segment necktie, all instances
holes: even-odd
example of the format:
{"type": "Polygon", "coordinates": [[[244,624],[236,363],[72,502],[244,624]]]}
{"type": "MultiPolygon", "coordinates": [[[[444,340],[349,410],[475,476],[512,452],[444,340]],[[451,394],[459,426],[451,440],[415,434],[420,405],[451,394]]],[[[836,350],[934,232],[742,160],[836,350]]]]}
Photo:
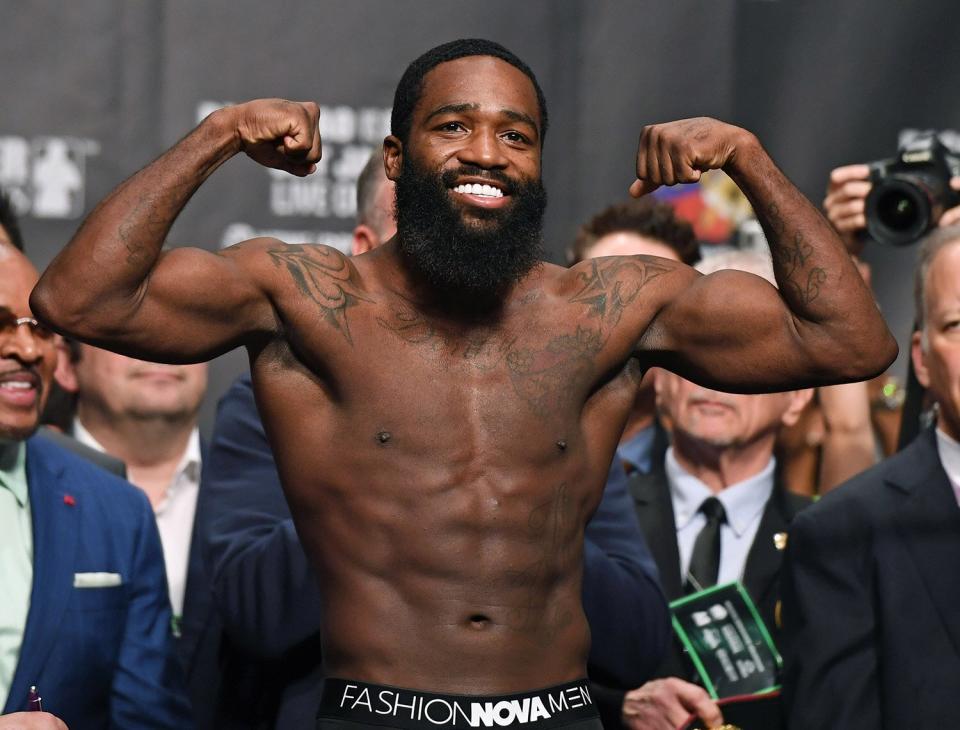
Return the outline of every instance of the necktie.
{"type": "Polygon", "coordinates": [[[696,538],[689,566],[685,588],[686,593],[696,592],[716,585],[719,571],[721,538],[721,526],[726,520],[725,510],[721,502],[715,497],[708,497],[701,505],[699,509],[707,518],[707,522],[696,538]]]}

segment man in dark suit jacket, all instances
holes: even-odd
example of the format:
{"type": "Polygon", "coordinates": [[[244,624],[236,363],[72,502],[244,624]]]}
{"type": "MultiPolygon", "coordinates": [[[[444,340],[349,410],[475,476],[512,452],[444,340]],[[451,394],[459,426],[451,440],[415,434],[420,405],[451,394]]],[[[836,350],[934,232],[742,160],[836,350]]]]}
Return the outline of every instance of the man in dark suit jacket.
{"type": "MultiPolygon", "coordinates": [[[[778,576],[787,527],[796,513],[810,501],[788,493],[777,478],[773,447],[780,426],[793,423],[812,395],[810,390],[758,395],[735,395],[709,390],[666,371],[659,371],[656,380],[658,406],[672,429],[673,443],[660,464],[649,474],[633,473],[629,483],[639,521],[656,560],[667,599],[671,601],[697,589],[738,579],[747,589],[776,640],[776,605],[779,599],[778,576]],[[713,573],[707,577],[695,570],[708,534],[717,536],[713,573]],[[719,503],[722,513],[712,527],[706,502],[719,503]]],[[[619,718],[608,709],[603,717],[608,728],[621,723],[636,729],[677,728],[691,714],[697,714],[710,726],[721,724],[720,711],[704,690],[690,682],[693,668],[675,641],[657,672],[658,679],[620,695],[619,718]]]]}
{"type": "Polygon", "coordinates": [[[56,716],[74,728],[190,728],[192,721],[172,643],[169,602],[159,536],[147,498],[135,488],[34,433],[52,378],[57,356],[53,335],[32,318],[27,300],[38,274],[23,255],[5,243],[0,225],[0,583],[3,589],[0,623],[0,694],[3,705],[0,727],[16,727],[30,721],[30,727],[58,727],[56,716]],[[38,720],[16,716],[28,708],[28,690],[35,684],[49,714],[38,720]]]}
{"type": "Polygon", "coordinates": [[[918,332],[913,335],[912,358],[917,377],[937,406],[937,427],[923,431],[906,449],[831,492],[796,521],[791,533],[784,573],[785,678],[783,691],[791,727],[805,730],[946,727],[956,722],[956,697],[960,687],[960,504],[960,245],[960,225],[936,230],[921,246],[916,274],[918,332]]]}

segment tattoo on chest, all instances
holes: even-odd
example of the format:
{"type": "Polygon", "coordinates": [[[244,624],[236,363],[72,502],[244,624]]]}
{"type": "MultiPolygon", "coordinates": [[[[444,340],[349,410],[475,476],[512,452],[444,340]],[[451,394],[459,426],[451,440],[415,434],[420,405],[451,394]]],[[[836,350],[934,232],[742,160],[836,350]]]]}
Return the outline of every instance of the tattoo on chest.
{"type": "Polygon", "coordinates": [[[353,345],[348,318],[348,310],[364,302],[373,302],[370,298],[360,293],[360,287],[355,271],[346,256],[332,248],[297,245],[292,245],[267,251],[275,265],[286,268],[299,292],[314,302],[325,321],[341,334],[349,344],[353,345]]]}
{"type": "Polygon", "coordinates": [[[501,364],[507,354],[512,350],[517,338],[506,335],[491,328],[479,328],[464,334],[457,334],[423,316],[411,303],[401,299],[387,315],[375,318],[378,325],[394,334],[406,343],[418,346],[418,351],[426,360],[439,363],[460,360],[482,371],[491,370],[501,364]]]}
{"type": "MultiPolygon", "coordinates": [[[[482,327],[465,334],[453,332],[422,315],[413,303],[401,299],[385,314],[376,318],[379,326],[389,331],[406,343],[417,347],[421,357],[445,368],[458,361],[468,364],[481,371],[490,371],[504,364],[514,390],[535,414],[544,418],[556,415],[575,398],[581,397],[597,373],[597,359],[626,310],[639,300],[640,293],[653,279],[675,270],[668,264],[661,264],[635,257],[590,262],[590,268],[577,274],[577,288],[567,303],[575,306],[571,316],[577,320],[572,331],[547,336],[545,341],[539,337],[538,316],[532,313],[529,326],[520,334],[510,334],[496,328],[482,327]]],[[[563,319],[555,316],[545,316],[544,322],[561,330],[563,319]]],[[[538,306],[538,298],[520,300],[521,305],[538,306]]]]}
{"type": "Polygon", "coordinates": [[[604,347],[600,330],[578,326],[575,334],[553,337],[543,349],[519,348],[510,351],[506,359],[513,387],[517,393],[538,416],[547,417],[557,413],[572,395],[582,391],[594,374],[596,357],[604,347]]]}

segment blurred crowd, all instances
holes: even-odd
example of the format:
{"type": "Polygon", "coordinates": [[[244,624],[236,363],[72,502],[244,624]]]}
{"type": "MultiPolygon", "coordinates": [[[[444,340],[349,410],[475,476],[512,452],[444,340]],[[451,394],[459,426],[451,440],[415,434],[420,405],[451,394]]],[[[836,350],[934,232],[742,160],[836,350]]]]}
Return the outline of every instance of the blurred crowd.
{"type": "MultiPolygon", "coordinates": [[[[594,639],[589,662],[592,692],[607,728],[680,728],[692,721],[719,727],[729,706],[705,685],[671,626],[668,603],[734,581],[743,585],[782,658],[778,713],[793,728],[914,727],[913,709],[943,707],[960,687],[960,584],[952,576],[960,554],[960,247],[960,207],[942,211],[919,245],[915,282],[916,320],[911,356],[918,406],[905,418],[906,378],[887,373],[870,381],[780,393],[732,394],[711,390],[665,370],[638,374],[634,404],[608,477],[604,498],[585,535],[583,601],[594,639]]],[[[7,199],[0,199],[0,616],[0,727],[312,728],[321,682],[320,590],[297,537],[247,374],[222,397],[212,435],[201,435],[197,420],[207,385],[206,365],[158,365],[59,337],[32,318],[27,301],[38,276],[7,199]],[[70,593],[59,592],[61,570],[71,571],[70,593]]],[[[703,273],[739,268],[775,282],[769,253],[764,246],[704,243],[669,203],[649,196],[601,210],[572,236],[568,264],[605,256],[652,255],[694,265],[703,273]]],[[[832,171],[822,206],[869,284],[866,201],[872,185],[868,165],[849,165],[832,171]]],[[[394,193],[378,150],[359,176],[353,255],[364,254],[394,236],[394,193]]]]}

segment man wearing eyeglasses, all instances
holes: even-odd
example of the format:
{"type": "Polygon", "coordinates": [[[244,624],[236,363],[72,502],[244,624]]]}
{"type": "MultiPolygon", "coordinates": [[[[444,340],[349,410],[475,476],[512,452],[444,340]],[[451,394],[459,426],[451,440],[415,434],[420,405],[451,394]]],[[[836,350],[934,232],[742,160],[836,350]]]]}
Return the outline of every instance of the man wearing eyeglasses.
{"type": "Polygon", "coordinates": [[[0,708],[0,730],[84,728],[190,728],[191,718],[172,644],[169,601],[158,533],[147,498],[133,486],[35,434],[57,363],[58,352],[53,334],[34,319],[27,300],[39,274],[14,244],[0,217],[0,587],[0,708]],[[41,695],[43,712],[34,712],[37,702],[30,703],[32,686],[41,695]]]}

